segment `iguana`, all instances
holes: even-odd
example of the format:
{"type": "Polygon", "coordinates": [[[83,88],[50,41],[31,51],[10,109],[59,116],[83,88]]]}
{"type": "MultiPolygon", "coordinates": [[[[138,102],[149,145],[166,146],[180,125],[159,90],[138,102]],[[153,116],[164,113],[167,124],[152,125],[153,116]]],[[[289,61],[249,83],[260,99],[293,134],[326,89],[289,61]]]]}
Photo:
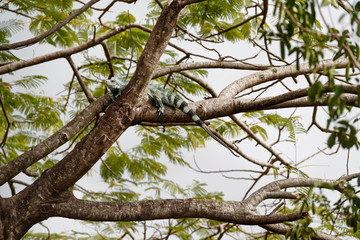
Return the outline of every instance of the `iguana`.
{"type": "MultiPolygon", "coordinates": [[[[193,121],[207,132],[211,137],[231,151],[235,156],[237,156],[227,144],[221,139],[212,132],[209,128],[198,116],[189,106],[187,102],[174,93],[173,93],[157,84],[151,81],[147,89],[147,93],[150,99],[154,101],[158,109],[158,114],[159,118],[162,118],[164,114],[164,104],[178,109],[188,115],[193,121]]],[[[120,96],[122,92],[128,84],[129,80],[122,78],[113,78],[109,80],[105,80],[106,87],[108,88],[110,97],[114,101],[120,96]]]]}

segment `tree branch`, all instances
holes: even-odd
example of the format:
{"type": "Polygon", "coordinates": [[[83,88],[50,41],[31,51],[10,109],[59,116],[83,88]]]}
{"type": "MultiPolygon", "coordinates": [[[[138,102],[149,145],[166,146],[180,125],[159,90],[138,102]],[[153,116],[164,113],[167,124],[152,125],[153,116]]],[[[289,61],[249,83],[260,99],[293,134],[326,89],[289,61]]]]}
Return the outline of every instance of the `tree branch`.
{"type": "Polygon", "coordinates": [[[192,72],[186,71],[181,71],[180,74],[192,80],[201,86],[205,89],[210,93],[212,97],[216,98],[217,96],[217,94],[213,88],[205,81],[204,81],[200,78],[191,73],[192,72]]]}
{"type": "MultiPolygon", "coordinates": [[[[310,103],[309,104],[308,97],[304,97],[288,101],[274,105],[266,109],[277,109],[284,108],[303,107],[323,106],[328,106],[327,100],[328,94],[324,94],[322,100],[315,101],[314,103],[310,103]]],[[[343,98],[346,104],[346,105],[355,107],[359,108],[358,107],[357,99],[358,101],[358,96],[353,94],[342,94],[342,98],[343,98]]]]}
{"type": "Polygon", "coordinates": [[[47,54],[27,60],[24,60],[17,62],[10,63],[0,67],[0,74],[8,73],[16,70],[35,65],[53,60],[66,57],[76,53],[80,52],[97,45],[103,41],[119,33],[123,32],[132,27],[135,27],[147,31],[148,29],[140,25],[136,24],[128,24],[118,28],[111,32],[102,36],[93,39],[88,42],[81,45],[47,54]]]}
{"type": "Polygon", "coordinates": [[[26,14],[19,12],[15,10],[11,10],[11,9],[0,6],[0,9],[14,13],[18,15],[20,15],[24,17],[36,20],[47,21],[51,21],[50,19],[48,20],[44,19],[40,19],[26,14]]]}
{"type": "Polygon", "coordinates": [[[30,150],[22,154],[0,168],[0,186],[2,185],[18,174],[18,173],[26,170],[26,168],[33,164],[47,155],[68,141],[100,112],[105,110],[106,107],[112,102],[109,96],[107,95],[93,102],[72,120],[59,130],[49,137],[30,150]]]}
{"type": "MultiPolygon", "coordinates": [[[[325,97],[322,102],[309,103],[307,97],[308,88],[304,88],[288,93],[271,97],[264,98],[260,98],[255,101],[251,99],[231,99],[227,100],[219,99],[210,99],[189,104],[195,110],[202,120],[225,116],[242,112],[266,109],[270,109],[289,107],[295,107],[321,105],[326,105],[325,97]]],[[[28,167],[54,150],[66,142],[73,136],[95,116],[106,108],[111,102],[110,98],[107,96],[97,100],[90,105],[74,119],[61,129],[50,137],[29,151],[12,160],[12,161],[0,168],[0,185],[5,183],[19,172],[23,171],[28,167]]],[[[150,101],[147,105],[151,106],[151,110],[144,112],[138,112],[135,118],[135,122],[155,122],[162,123],[161,119],[158,119],[157,110],[150,101]]],[[[192,121],[180,111],[166,106],[166,121],[170,123],[180,123],[192,121]]],[[[344,92],[356,92],[356,86],[344,86],[344,92]]],[[[355,104],[357,97],[355,95],[346,98],[347,103],[351,105],[351,103],[355,104]]],[[[193,64],[185,64],[190,68],[199,65],[195,63],[193,64]]],[[[199,64],[205,66],[215,66],[216,64],[209,63],[207,64],[199,64]]],[[[161,69],[154,71],[158,74],[166,72],[161,69]]],[[[256,160],[250,158],[252,162],[259,164],[256,160]]],[[[241,153],[244,158],[249,159],[244,153],[241,153]]],[[[183,65],[180,69],[185,69],[183,65]]],[[[222,66],[224,63],[220,63],[222,66]]]]}
{"type": "Polygon", "coordinates": [[[209,38],[219,35],[220,35],[227,32],[239,27],[245,24],[253,19],[255,19],[260,16],[263,15],[264,15],[264,11],[263,11],[258,14],[254,15],[250,17],[238,24],[234,25],[230,27],[220,31],[214,34],[212,34],[206,37],[206,39],[209,38]]]}
{"type": "Polygon", "coordinates": [[[178,199],[152,200],[136,202],[98,202],[82,200],[74,198],[66,202],[52,205],[55,216],[84,220],[97,221],[140,221],[149,220],[187,218],[205,218],[232,223],[248,225],[255,225],[267,223],[277,223],[285,221],[294,221],[302,218],[305,216],[299,212],[283,215],[254,215],[249,212],[249,207],[237,202],[225,202],[203,199],[178,199]]]}
{"type": "Polygon", "coordinates": [[[233,115],[231,115],[230,118],[252,138],[259,144],[262,146],[274,156],[279,161],[286,166],[289,166],[290,168],[290,163],[286,160],[277,152],[270,146],[253,132],[248,126],[233,115]]]}
{"type": "Polygon", "coordinates": [[[5,132],[0,144],[0,148],[1,148],[5,145],[9,131],[11,124],[11,122],[9,118],[8,117],[4,102],[3,101],[0,95],[0,103],[2,111],[6,121],[7,125],[5,132]]]}
{"type": "Polygon", "coordinates": [[[334,67],[343,68],[347,66],[349,62],[346,58],[340,58],[334,61],[332,60],[326,60],[320,61],[316,67],[311,66],[307,63],[301,64],[298,70],[296,65],[293,65],[273,68],[256,73],[250,75],[242,78],[225,87],[219,95],[220,98],[232,98],[244,90],[253,86],[273,80],[278,79],[289,77],[293,77],[309,73],[311,73],[334,67]]]}
{"type": "MultiPolygon", "coordinates": [[[[257,100],[249,99],[231,99],[213,98],[191,103],[189,103],[190,107],[194,110],[201,119],[204,120],[227,116],[243,112],[255,111],[269,109],[273,109],[293,107],[327,106],[326,99],[328,95],[324,94],[322,101],[317,101],[313,103],[309,103],[307,95],[308,91],[308,87],[291,92],[269,97],[259,98],[257,100]]],[[[150,101],[146,103],[149,109],[148,111],[144,112],[138,111],[135,118],[136,123],[142,122],[163,123],[163,122],[170,123],[182,123],[191,121],[191,119],[179,110],[165,106],[166,109],[165,114],[166,118],[162,119],[158,118],[155,106],[150,101]]],[[[356,88],[356,86],[344,86],[345,93],[342,94],[344,100],[347,105],[356,106],[357,95],[352,93],[356,88]]]]}
{"type": "MultiPolygon", "coordinates": [[[[280,95],[256,100],[257,101],[242,99],[230,100],[216,99],[210,99],[190,104],[195,110],[202,120],[235,114],[240,112],[260,110],[263,109],[307,106],[322,105],[326,105],[325,97],[322,102],[316,102],[310,105],[306,97],[308,88],[305,88],[280,95]]],[[[17,172],[23,171],[29,166],[45,156],[66,142],[73,136],[97,114],[104,109],[112,101],[107,97],[96,101],[87,108],[88,110],[85,111],[64,127],[52,136],[28,152],[23,154],[7,164],[0,168],[0,186],[17,174],[17,172]],[[76,124],[79,118],[83,121],[76,124]],[[69,136],[64,138],[63,136],[69,136]]],[[[188,69],[221,67],[234,68],[251,68],[251,65],[235,63],[219,62],[202,62],[200,63],[193,63],[181,64],[177,66],[163,67],[154,71],[153,77],[158,77],[174,71],[180,71],[188,69]]],[[[166,110],[166,121],[176,123],[187,122],[191,120],[181,112],[167,107],[166,110]]],[[[160,122],[155,107],[152,108],[154,110],[138,113],[135,118],[135,122],[160,122]]],[[[355,95],[346,98],[347,103],[351,105],[355,103],[357,99],[355,95]]],[[[356,91],[356,87],[348,86],[344,86],[345,92],[352,92],[356,91]]],[[[294,73],[295,76],[297,72],[293,69],[294,73]]]]}
{"type": "Polygon", "coordinates": [[[113,65],[111,59],[112,61],[112,57],[106,43],[104,42],[101,43],[102,46],[107,60],[110,73],[110,76],[109,74],[108,79],[110,79],[115,76],[113,65]]]}
{"type": "MultiPolygon", "coordinates": [[[[279,191],[285,188],[298,187],[323,187],[320,185],[325,183],[333,185],[339,192],[343,188],[336,188],[342,182],[339,180],[328,180],[312,178],[296,178],[280,180],[270,183],[254,192],[245,200],[241,202],[224,202],[212,200],[200,199],[180,199],[152,200],[136,202],[97,202],[80,200],[73,197],[64,202],[52,204],[50,208],[54,210],[54,216],[95,221],[137,221],[176,218],[205,218],[232,223],[248,225],[258,225],[288,221],[294,221],[303,217],[308,213],[302,213],[296,212],[292,214],[282,215],[254,215],[254,209],[263,201],[270,198],[287,198],[294,199],[300,195],[279,191]]],[[[357,177],[360,173],[356,173],[343,179],[349,181],[357,177]]]]}
{"type": "Polygon", "coordinates": [[[175,72],[179,72],[187,70],[197,69],[216,68],[229,69],[250,70],[266,70],[273,67],[266,65],[254,65],[249,63],[227,62],[213,61],[215,62],[193,62],[175,65],[169,66],[164,66],[160,67],[154,71],[152,78],[157,78],[164,75],[175,72]]]}
{"type": "Polygon", "coordinates": [[[47,171],[33,184],[22,192],[23,196],[31,195],[35,198],[51,198],[61,193],[66,191],[76,183],[100,158],[107,150],[132,123],[134,118],[135,112],[134,110],[146,89],[147,85],[150,81],[153,72],[157,65],[159,60],[165,49],[170,38],[177,21],[178,15],[182,9],[178,2],[181,0],[174,0],[164,8],[156,24],[138,61],[137,68],[130,82],[119,98],[112,104],[108,107],[95,128],[81,140],[67,156],[47,171]],[[38,197],[34,192],[41,192],[38,197]]]}
{"type": "Polygon", "coordinates": [[[181,3],[182,7],[184,7],[188,5],[201,2],[206,1],[204,0],[182,0],[181,3]]]}
{"type": "MultiPolygon", "coordinates": [[[[16,219],[12,218],[11,220],[16,223],[16,230],[10,230],[15,238],[19,238],[25,234],[33,224],[52,216],[44,205],[50,202],[63,201],[70,192],[75,183],[91,169],[91,168],[133,122],[135,112],[135,108],[141,100],[141,92],[145,93],[147,85],[150,81],[153,71],[156,67],[167,45],[177,21],[178,15],[182,8],[180,7],[179,0],[174,0],[164,8],[142,53],[139,59],[137,68],[127,88],[123,91],[121,96],[112,104],[108,107],[95,128],[89,133],[75,146],[73,150],[60,161],[41,175],[33,184],[20,192],[15,200],[8,204],[21,206],[23,210],[23,214],[18,214],[16,219]]],[[[9,215],[9,209],[7,209],[5,215],[9,215]]]]}
{"type": "Polygon", "coordinates": [[[255,207],[259,205],[263,201],[271,197],[268,193],[276,192],[286,188],[303,187],[313,187],[322,188],[321,184],[329,184],[333,186],[337,190],[341,192],[341,189],[336,188],[341,182],[341,180],[349,181],[353,179],[358,177],[360,173],[355,173],[350,175],[346,178],[334,179],[330,179],[308,178],[292,178],[275,181],[270,183],[259,189],[252,194],[245,200],[244,199],[244,204],[250,204],[255,207]]]}
{"type": "Polygon", "coordinates": [[[58,30],[64,26],[73,19],[81,14],[94,4],[101,0],[91,0],[86,4],[76,11],[72,13],[66,18],[62,21],[53,26],[52,28],[45,32],[33,38],[27,40],[14,43],[10,44],[6,44],[0,45],[0,50],[5,50],[16,49],[21,47],[25,47],[36,43],[54,33],[58,30]]]}
{"type": "MultiPolygon", "coordinates": [[[[283,224],[272,224],[270,225],[262,225],[260,226],[269,231],[280,234],[285,235],[291,228],[290,226],[283,224]]],[[[311,239],[314,240],[342,240],[342,239],[332,235],[319,231],[314,231],[316,232],[316,236],[315,234],[311,235],[311,239]]]]}
{"type": "MultiPolygon", "coordinates": [[[[337,187],[341,184],[341,180],[349,181],[353,179],[358,177],[360,173],[356,173],[340,178],[336,180],[329,180],[313,178],[302,178],[286,179],[273,182],[259,189],[248,197],[244,202],[245,204],[249,204],[250,201],[254,206],[258,206],[261,202],[270,197],[272,197],[273,193],[281,190],[282,189],[294,187],[317,187],[322,188],[321,184],[327,183],[334,186],[335,190],[342,192],[342,187],[337,187]]],[[[291,228],[287,225],[283,224],[273,224],[269,225],[261,225],[261,227],[273,232],[285,235],[291,228]]],[[[316,235],[312,235],[310,239],[325,240],[340,240],[340,238],[334,236],[320,231],[316,231],[316,235]]]]}
{"type": "Polygon", "coordinates": [[[78,70],[75,64],[72,60],[70,56],[66,57],[66,58],[74,73],[77,78],[80,85],[88,101],[91,103],[94,101],[95,101],[95,99],[89,91],[82,78],[81,75],[78,70]]]}

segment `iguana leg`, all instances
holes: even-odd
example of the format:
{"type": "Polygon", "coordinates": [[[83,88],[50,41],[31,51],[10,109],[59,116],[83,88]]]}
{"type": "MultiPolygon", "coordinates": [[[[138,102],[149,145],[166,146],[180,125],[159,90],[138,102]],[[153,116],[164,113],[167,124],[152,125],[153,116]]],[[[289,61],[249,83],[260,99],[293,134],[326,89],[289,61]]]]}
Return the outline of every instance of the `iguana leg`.
{"type": "Polygon", "coordinates": [[[120,88],[114,88],[112,92],[110,92],[110,97],[111,97],[114,102],[118,96],[119,97],[121,94],[120,90],[118,89],[120,88]]]}
{"type": "Polygon", "coordinates": [[[160,120],[164,115],[164,106],[162,101],[161,98],[156,95],[152,95],[151,97],[154,101],[156,106],[157,106],[158,110],[158,116],[160,120]]]}

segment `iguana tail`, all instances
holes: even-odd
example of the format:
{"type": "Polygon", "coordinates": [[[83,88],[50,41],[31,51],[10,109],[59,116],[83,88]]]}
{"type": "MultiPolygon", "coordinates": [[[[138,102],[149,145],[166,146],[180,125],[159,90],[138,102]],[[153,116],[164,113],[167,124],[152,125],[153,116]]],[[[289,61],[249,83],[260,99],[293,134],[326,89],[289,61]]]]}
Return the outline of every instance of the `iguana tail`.
{"type": "Polygon", "coordinates": [[[194,122],[202,128],[214,139],[219,143],[228,149],[234,155],[238,157],[238,155],[234,153],[234,152],[229,145],[220,138],[213,133],[210,129],[198,116],[188,105],[189,104],[177,96],[173,94],[167,94],[167,99],[163,99],[163,102],[174,107],[179,109],[189,116],[194,122]]]}

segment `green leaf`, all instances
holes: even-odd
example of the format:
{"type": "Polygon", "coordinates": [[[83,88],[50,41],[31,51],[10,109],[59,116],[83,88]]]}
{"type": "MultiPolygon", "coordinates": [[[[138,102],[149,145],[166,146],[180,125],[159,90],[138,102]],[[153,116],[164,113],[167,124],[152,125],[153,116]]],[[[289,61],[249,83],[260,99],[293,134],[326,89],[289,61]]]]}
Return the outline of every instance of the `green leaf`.
{"type": "Polygon", "coordinates": [[[11,84],[16,86],[20,86],[24,88],[36,88],[40,86],[48,80],[48,78],[44,76],[38,75],[33,75],[31,76],[23,76],[21,80],[17,80],[12,82],[11,84]]]}
{"type": "Polygon", "coordinates": [[[116,23],[121,26],[127,24],[134,23],[136,20],[134,16],[128,12],[124,11],[120,13],[116,18],[116,23]]]}
{"type": "Polygon", "coordinates": [[[322,94],[322,85],[320,81],[316,81],[309,89],[308,94],[310,104],[321,98],[322,94]]]}
{"type": "MultiPolygon", "coordinates": [[[[0,32],[6,33],[5,34],[9,37],[13,36],[11,35],[18,32],[23,29],[24,23],[24,22],[18,19],[11,19],[4,21],[0,21],[0,32]]],[[[0,41],[3,42],[4,42],[4,40],[0,41]]],[[[1,37],[0,39],[2,39],[1,37]]]]}
{"type": "Polygon", "coordinates": [[[281,57],[283,59],[285,59],[285,45],[283,41],[280,41],[280,45],[281,57]]]}
{"type": "Polygon", "coordinates": [[[328,6],[330,4],[335,7],[338,7],[338,4],[336,0],[323,0],[321,6],[321,7],[328,6]]]}
{"type": "Polygon", "coordinates": [[[360,11],[360,1],[358,1],[355,5],[354,9],[357,13],[358,12],[360,11]]]}
{"type": "Polygon", "coordinates": [[[335,145],[336,137],[336,133],[331,133],[331,134],[328,139],[327,141],[327,145],[331,148],[335,145]]]}
{"type": "Polygon", "coordinates": [[[354,196],[352,200],[353,200],[354,204],[359,208],[360,208],[360,198],[356,196],[354,196]]]}

